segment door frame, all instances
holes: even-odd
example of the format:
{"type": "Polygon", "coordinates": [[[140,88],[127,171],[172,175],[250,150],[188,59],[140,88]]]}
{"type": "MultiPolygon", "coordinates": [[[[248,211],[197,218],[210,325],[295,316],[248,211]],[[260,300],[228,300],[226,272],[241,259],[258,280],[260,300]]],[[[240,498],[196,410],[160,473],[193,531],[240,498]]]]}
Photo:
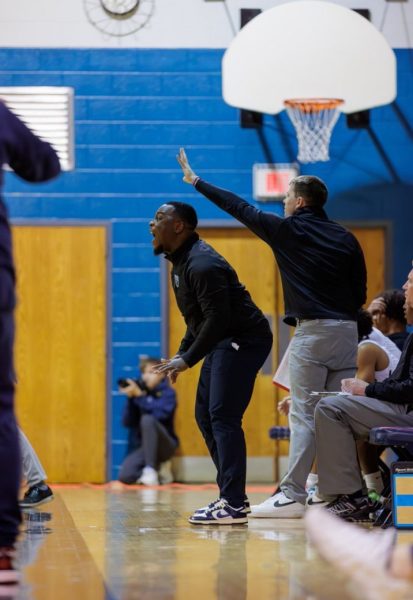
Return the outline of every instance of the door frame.
{"type": "Polygon", "coordinates": [[[65,220],[43,219],[13,218],[9,220],[11,227],[19,226],[32,227],[100,227],[104,228],[106,233],[105,240],[105,245],[106,307],[105,332],[106,343],[104,348],[106,360],[105,405],[106,431],[105,448],[106,456],[105,477],[108,482],[111,477],[113,459],[112,454],[112,372],[111,366],[112,362],[112,264],[112,255],[113,251],[112,246],[112,222],[103,220],[83,220],[69,219],[65,220]]]}
{"type": "Polygon", "coordinates": [[[355,220],[345,220],[338,220],[336,221],[348,229],[354,228],[367,229],[383,228],[384,232],[384,289],[388,288],[393,278],[393,250],[394,228],[393,222],[387,219],[366,221],[361,219],[355,220]]]}

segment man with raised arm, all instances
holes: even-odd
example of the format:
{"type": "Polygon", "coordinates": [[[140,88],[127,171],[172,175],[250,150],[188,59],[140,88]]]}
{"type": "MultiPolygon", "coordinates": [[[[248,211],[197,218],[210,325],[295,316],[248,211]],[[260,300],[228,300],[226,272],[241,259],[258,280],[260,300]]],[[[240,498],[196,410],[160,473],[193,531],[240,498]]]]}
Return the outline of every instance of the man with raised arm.
{"type": "Polygon", "coordinates": [[[310,394],[314,391],[336,391],[340,389],[342,379],[353,376],[356,369],[357,343],[356,312],[366,301],[366,269],[363,253],[354,235],[343,227],[329,219],[323,208],[329,193],[324,182],[315,176],[299,176],[291,181],[284,202],[285,218],[260,210],[229,191],[214,186],[198,177],[190,167],[185,152],[182,148],[177,158],[184,174],[184,181],[192,185],[209,200],[241,222],[272,248],[279,268],[283,286],[285,310],[285,323],[297,326],[290,350],[290,372],[292,404],[290,415],[291,436],[288,470],[280,485],[280,491],[267,501],[273,517],[296,518],[303,516],[307,495],[304,486],[315,456],[314,412],[319,397],[310,394]]]}

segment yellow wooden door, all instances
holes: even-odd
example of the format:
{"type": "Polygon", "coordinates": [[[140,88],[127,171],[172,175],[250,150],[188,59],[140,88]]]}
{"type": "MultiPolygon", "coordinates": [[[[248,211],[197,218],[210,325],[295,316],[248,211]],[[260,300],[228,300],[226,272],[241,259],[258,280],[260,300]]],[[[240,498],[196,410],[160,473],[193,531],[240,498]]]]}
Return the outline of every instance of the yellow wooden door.
{"type": "Polygon", "coordinates": [[[367,228],[359,227],[351,227],[350,229],[358,240],[363,250],[365,258],[367,270],[367,298],[366,305],[367,307],[375,296],[385,289],[386,285],[386,275],[385,271],[386,255],[386,230],[382,227],[367,228]]]}
{"type": "Polygon", "coordinates": [[[16,313],[17,328],[15,354],[17,378],[17,412],[20,424],[36,450],[52,482],[104,482],[106,477],[106,235],[105,227],[47,226],[14,226],[13,230],[14,248],[17,276],[18,307],[16,313]]]}
{"type": "MultiPolygon", "coordinates": [[[[204,229],[199,231],[201,237],[223,255],[236,270],[240,280],[247,288],[255,302],[271,320],[275,336],[277,336],[277,316],[275,312],[276,302],[276,266],[271,249],[247,229],[230,229],[204,229]]],[[[257,378],[252,399],[244,418],[244,428],[249,456],[270,456],[274,454],[273,444],[268,437],[268,429],[275,421],[275,408],[276,390],[272,383],[272,377],[277,358],[272,352],[266,375],[261,370],[257,378]]],[[[179,376],[176,386],[178,398],[178,408],[176,418],[177,431],[181,442],[180,451],[183,456],[203,456],[208,454],[205,443],[195,423],[194,409],[197,383],[202,362],[179,376]]],[[[185,330],[183,319],[177,308],[173,292],[169,284],[170,329],[169,352],[171,356],[176,352],[185,330]]]]}

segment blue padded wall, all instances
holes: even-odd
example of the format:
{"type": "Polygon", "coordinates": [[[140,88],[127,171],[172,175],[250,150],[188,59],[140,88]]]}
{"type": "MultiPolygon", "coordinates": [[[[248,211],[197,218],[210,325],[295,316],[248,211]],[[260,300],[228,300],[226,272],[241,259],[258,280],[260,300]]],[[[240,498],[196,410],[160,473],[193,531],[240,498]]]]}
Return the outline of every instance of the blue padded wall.
{"type": "MultiPolygon", "coordinates": [[[[200,175],[251,200],[252,192],[251,174],[253,162],[291,162],[297,153],[295,133],[285,114],[265,118],[262,135],[267,144],[267,153],[256,131],[240,129],[238,111],[227,106],[222,100],[220,66],[223,50],[197,50],[19,49],[0,49],[0,86],[51,85],[72,86],[75,91],[76,170],[53,182],[32,187],[11,174],[7,176],[5,193],[12,219],[73,220],[108,222],[111,228],[112,258],[111,271],[111,363],[108,367],[112,378],[110,462],[112,469],[110,475],[115,478],[126,448],[126,433],[121,424],[123,399],[116,390],[116,378],[135,374],[139,354],[159,355],[161,350],[160,259],[153,257],[147,222],[164,200],[181,199],[195,204],[202,220],[228,217],[197,195],[191,187],[183,184],[175,156],[179,146],[186,146],[192,163],[200,175]]],[[[410,50],[398,50],[398,106],[388,106],[371,111],[371,130],[349,130],[342,115],[333,133],[330,162],[302,166],[301,173],[313,173],[325,179],[330,189],[329,214],[338,221],[390,221],[393,227],[391,254],[392,285],[401,286],[412,258],[413,180],[412,158],[413,142],[413,58],[410,50]]],[[[281,204],[273,203],[267,209],[282,213],[281,204]]]]}

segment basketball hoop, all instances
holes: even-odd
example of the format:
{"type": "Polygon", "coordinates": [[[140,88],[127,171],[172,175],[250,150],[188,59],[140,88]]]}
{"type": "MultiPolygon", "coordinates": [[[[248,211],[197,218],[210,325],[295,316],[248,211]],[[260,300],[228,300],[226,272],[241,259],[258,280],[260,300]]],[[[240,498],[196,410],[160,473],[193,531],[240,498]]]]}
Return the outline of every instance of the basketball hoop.
{"type": "Polygon", "coordinates": [[[339,116],[339,107],[345,102],[341,99],[316,98],[314,99],[291,99],[283,101],[287,112],[296,130],[298,141],[298,160],[303,163],[309,163],[329,160],[329,144],[333,128],[337,121],[339,116]]]}

